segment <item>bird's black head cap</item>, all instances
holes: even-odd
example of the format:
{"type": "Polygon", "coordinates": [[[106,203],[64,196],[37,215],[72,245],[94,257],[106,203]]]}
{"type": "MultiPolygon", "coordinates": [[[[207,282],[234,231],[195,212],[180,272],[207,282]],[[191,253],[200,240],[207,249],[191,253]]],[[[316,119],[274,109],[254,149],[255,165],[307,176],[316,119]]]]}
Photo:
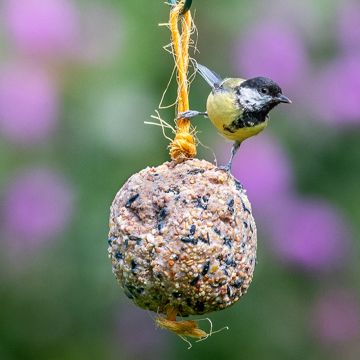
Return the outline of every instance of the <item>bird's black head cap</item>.
{"type": "Polygon", "coordinates": [[[265,95],[269,95],[275,97],[282,93],[282,91],[280,87],[277,83],[270,79],[265,77],[257,77],[250,79],[243,82],[240,86],[241,87],[247,88],[254,89],[258,90],[258,92],[265,95]]]}

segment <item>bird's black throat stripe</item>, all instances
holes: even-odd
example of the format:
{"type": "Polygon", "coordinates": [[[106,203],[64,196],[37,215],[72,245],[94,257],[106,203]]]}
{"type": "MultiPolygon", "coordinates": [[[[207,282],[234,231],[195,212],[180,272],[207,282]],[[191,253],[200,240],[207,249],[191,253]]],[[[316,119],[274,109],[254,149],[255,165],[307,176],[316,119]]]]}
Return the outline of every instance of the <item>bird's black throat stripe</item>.
{"type": "Polygon", "coordinates": [[[252,112],[250,113],[245,111],[241,116],[233,121],[228,125],[223,125],[223,129],[228,132],[233,133],[242,128],[245,128],[254,127],[262,123],[266,120],[267,114],[263,112],[252,112]]]}

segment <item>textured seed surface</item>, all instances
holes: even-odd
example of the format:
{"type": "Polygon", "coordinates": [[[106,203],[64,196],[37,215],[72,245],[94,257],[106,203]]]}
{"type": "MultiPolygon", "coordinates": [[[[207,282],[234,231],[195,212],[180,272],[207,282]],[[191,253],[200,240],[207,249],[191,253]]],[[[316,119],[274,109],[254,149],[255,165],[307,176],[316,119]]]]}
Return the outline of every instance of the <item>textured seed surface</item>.
{"type": "Polygon", "coordinates": [[[113,272],[124,290],[125,294],[139,306],[160,313],[165,313],[168,306],[178,308],[178,314],[183,316],[206,313],[223,309],[238,301],[247,290],[251,282],[256,261],[256,227],[251,211],[251,206],[241,185],[231,176],[204,160],[193,159],[176,165],[168,162],[156,167],[149,167],[132,176],[117,194],[111,207],[109,242],[108,254],[112,262],[113,272]]]}

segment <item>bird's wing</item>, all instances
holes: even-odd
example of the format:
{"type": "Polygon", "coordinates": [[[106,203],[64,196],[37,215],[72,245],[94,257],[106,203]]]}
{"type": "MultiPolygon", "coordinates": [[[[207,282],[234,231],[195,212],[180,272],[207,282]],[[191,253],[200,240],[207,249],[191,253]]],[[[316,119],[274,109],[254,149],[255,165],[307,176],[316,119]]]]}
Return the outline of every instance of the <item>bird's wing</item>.
{"type": "Polygon", "coordinates": [[[197,64],[197,71],[209,85],[213,88],[217,88],[222,83],[223,79],[217,74],[206,67],[200,64],[197,64]]]}
{"type": "Polygon", "coordinates": [[[225,78],[221,84],[221,86],[225,89],[233,89],[241,85],[245,80],[241,78],[225,78]]]}

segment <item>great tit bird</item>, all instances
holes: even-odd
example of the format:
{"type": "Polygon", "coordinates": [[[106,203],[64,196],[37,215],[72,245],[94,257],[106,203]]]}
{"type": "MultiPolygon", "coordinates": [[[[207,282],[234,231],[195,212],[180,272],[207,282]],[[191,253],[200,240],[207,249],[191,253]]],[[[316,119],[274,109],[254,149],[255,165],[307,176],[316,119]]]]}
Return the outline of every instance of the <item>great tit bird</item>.
{"type": "Polygon", "coordinates": [[[206,112],[194,111],[190,110],[180,114],[179,117],[190,118],[199,115],[203,115],[208,116],[211,121],[221,134],[228,139],[233,140],[234,142],[229,163],[221,168],[229,172],[231,171],[232,162],[235,155],[241,144],[244,140],[261,132],[268,125],[268,114],[274,107],[281,103],[291,103],[290,99],[282,94],[282,91],[278,84],[269,78],[261,77],[257,77],[246,80],[239,78],[227,78],[223,79],[214,72],[202,65],[197,64],[197,71],[212,88],[207,100],[206,112]]]}

